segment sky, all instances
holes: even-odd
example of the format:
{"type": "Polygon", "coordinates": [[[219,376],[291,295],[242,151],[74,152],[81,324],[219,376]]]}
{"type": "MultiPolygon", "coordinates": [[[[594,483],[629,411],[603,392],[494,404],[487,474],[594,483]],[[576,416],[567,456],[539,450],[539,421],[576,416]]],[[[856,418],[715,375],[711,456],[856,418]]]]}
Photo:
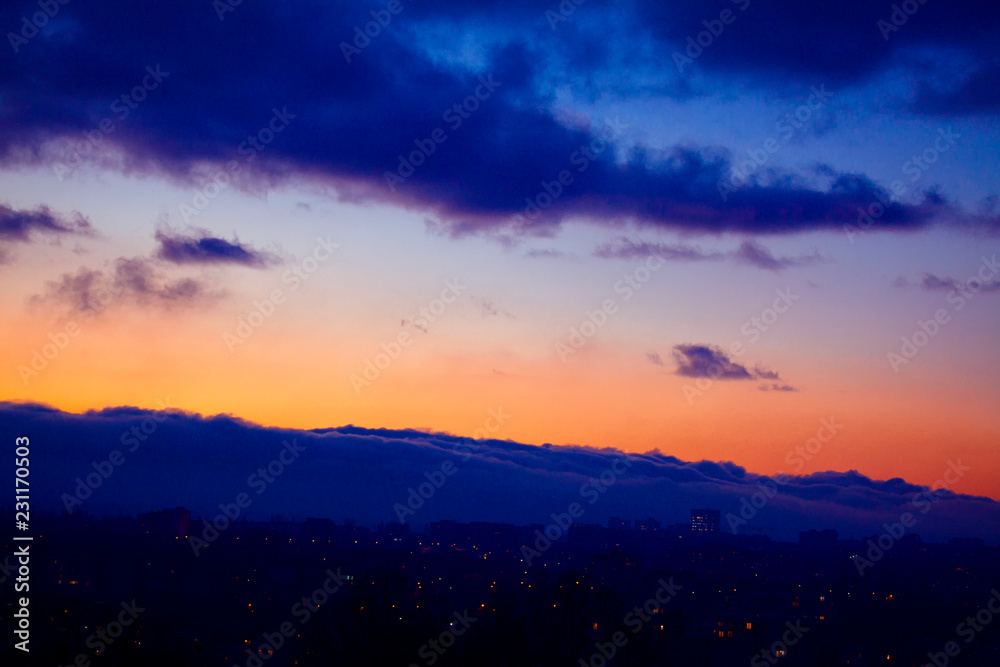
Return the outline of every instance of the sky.
{"type": "Polygon", "coordinates": [[[386,428],[659,454],[683,461],[728,462],[751,474],[840,472],[931,487],[959,460],[969,468],[950,490],[1000,500],[998,303],[1000,13],[987,2],[795,4],[749,0],[719,2],[375,3],[182,1],[149,6],[113,1],[98,3],[6,3],[0,14],[0,246],[0,398],[78,413],[128,406],[232,417],[277,429],[386,428]],[[813,453],[825,419],[844,426],[813,453]]]}

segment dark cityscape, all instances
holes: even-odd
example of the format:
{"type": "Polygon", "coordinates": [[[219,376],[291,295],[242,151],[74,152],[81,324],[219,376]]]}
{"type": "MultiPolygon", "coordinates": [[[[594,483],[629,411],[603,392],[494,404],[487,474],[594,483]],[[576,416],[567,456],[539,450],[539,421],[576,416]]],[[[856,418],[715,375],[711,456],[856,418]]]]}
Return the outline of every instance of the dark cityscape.
{"type": "MultiPolygon", "coordinates": [[[[35,631],[46,638],[35,647],[37,664],[87,666],[92,665],[488,665],[848,665],[999,664],[1000,631],[989,623],[1000,610],[1000,548],[984,546],[982,540],[954,538],[945,544],[923,543],[918,535],[907,535],[874,564],[859,564],[871,544],[839,539],[835,530],[805,530],[794,543],[719,531],[717,510],[692,510],[690,524],[662,526],[654,519],[612,518],[607,525],[571,524],[563,533],[557,514],[549,525],[435,521],[420,532],[398,522],[371,528],[326,519],[212,522],[179,507],[130,518],[42,516],[32,554],[35,631]],[[209,544],[194,537],[208,529],[209,544]]],[[[3,561],[6,578],[17,576],[14,556],[3,561]]]]}

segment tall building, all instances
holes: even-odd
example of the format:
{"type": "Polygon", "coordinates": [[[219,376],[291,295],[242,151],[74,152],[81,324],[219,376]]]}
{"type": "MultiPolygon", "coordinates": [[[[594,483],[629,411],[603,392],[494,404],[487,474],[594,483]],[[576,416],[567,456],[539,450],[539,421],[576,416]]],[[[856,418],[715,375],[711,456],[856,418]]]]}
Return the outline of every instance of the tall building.
{"type": "Polygon", "coordinates": [[[177,537],[187,537],[191,515],[190,511],[182,507],[178,507],[174,509],[166,509],[138,515],[139,525],[148,533],[177,537]]]}
{"type": "Polygon", "coordinates": [[[719,532],[720,520],[720,511],[712,509],[691,509],[691,532],[706,532],[715,533],[719,532]]]}
{"type": "Polygon", "coordinates": [[[644,520],[636,520],[635,525],[636,529],[642,531],[653,531],[661,529],[661,522],[651,517],[644,520]]]}
{"type": "Polygon", "coordinates": [[[799,533],[799,542],[803,547],[822,550],[836,550],[838,543],[838,535],[837,531],[832,529],[818,530],[811,529],[799,533]]]}

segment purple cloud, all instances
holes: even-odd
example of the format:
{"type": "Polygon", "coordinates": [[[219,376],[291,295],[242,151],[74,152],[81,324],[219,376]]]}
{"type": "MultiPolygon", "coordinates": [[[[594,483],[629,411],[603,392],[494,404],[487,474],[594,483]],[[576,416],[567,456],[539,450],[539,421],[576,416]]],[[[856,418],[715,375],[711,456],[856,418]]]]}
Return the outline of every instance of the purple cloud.
{"type": "Polygon", "coordinates": [[[258,268],[277,263],[277,258],[270,254],[258,251],[236,240],[230,241],[212,236],[205,230],[196,230],[196,234],[187,235],[160,230],[154,235],[159,245],[156,256],[161,259],[177,264],[236,264],[258,268]]]}

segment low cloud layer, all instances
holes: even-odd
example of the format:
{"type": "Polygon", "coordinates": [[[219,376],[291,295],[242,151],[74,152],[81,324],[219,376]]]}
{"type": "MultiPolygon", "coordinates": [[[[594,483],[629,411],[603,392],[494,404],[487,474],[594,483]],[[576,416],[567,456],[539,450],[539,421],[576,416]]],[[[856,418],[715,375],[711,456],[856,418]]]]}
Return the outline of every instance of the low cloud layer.
{"type": "MultiPolygon", "coordinates": [[[[445,518],[521,523],[542,522],[580,498],[580,485],[600,476],[621,453],[616,450],[581,447],[535,446],[496,440],[477,441],[438,433],[346,427],[309,430],[267,428],[226,416],[205,417],[173,411],[163,413],[123,407],[76,415],[33,404],[0,403],[0,427],[4,432],[30,435],[33,442],[46,444],[32,449],[33,506],[40,510],[64,510],[65,498],[116,449],[125,459],[76,510],[96,513],[139,512],[182,505],[203,516],[218,513],[218,506],[247,491],[247,477],[276,458],[288,440],[304,448],[295,463],[288,466],[254,501],[248,515],[259,518],[271,516],[353,518],[370,525],[395,519],[393,505],[406,502],[408,490],[427,480],[424,475],[451,460],[458,470],[411,519],[416,525],[445,518]]],[[[633,462],[626,474],[587,513],[585,521],[604,524],[609,516],[654,517],[668,523],[686,523],[690,507],[717,507],[725,514],[739,511],[741,499],[758,491],[764,478],[730,462],[688,462],[656,452],[629,455],[633,462]]],[[[897,519],[925,489],[898,479],[877,482],[853,471],[787,477],[754,521],[777,528],[778,537],[794,539],[800,529],[833,527],[850,537],[882,532],[882,522],[897,519]]],[[[943,540],[956,535],[979,536],[996,543],[995,525],[1000,525],[1000,503],[944,491],[913,530],[926,538],[943,540]]]]}

